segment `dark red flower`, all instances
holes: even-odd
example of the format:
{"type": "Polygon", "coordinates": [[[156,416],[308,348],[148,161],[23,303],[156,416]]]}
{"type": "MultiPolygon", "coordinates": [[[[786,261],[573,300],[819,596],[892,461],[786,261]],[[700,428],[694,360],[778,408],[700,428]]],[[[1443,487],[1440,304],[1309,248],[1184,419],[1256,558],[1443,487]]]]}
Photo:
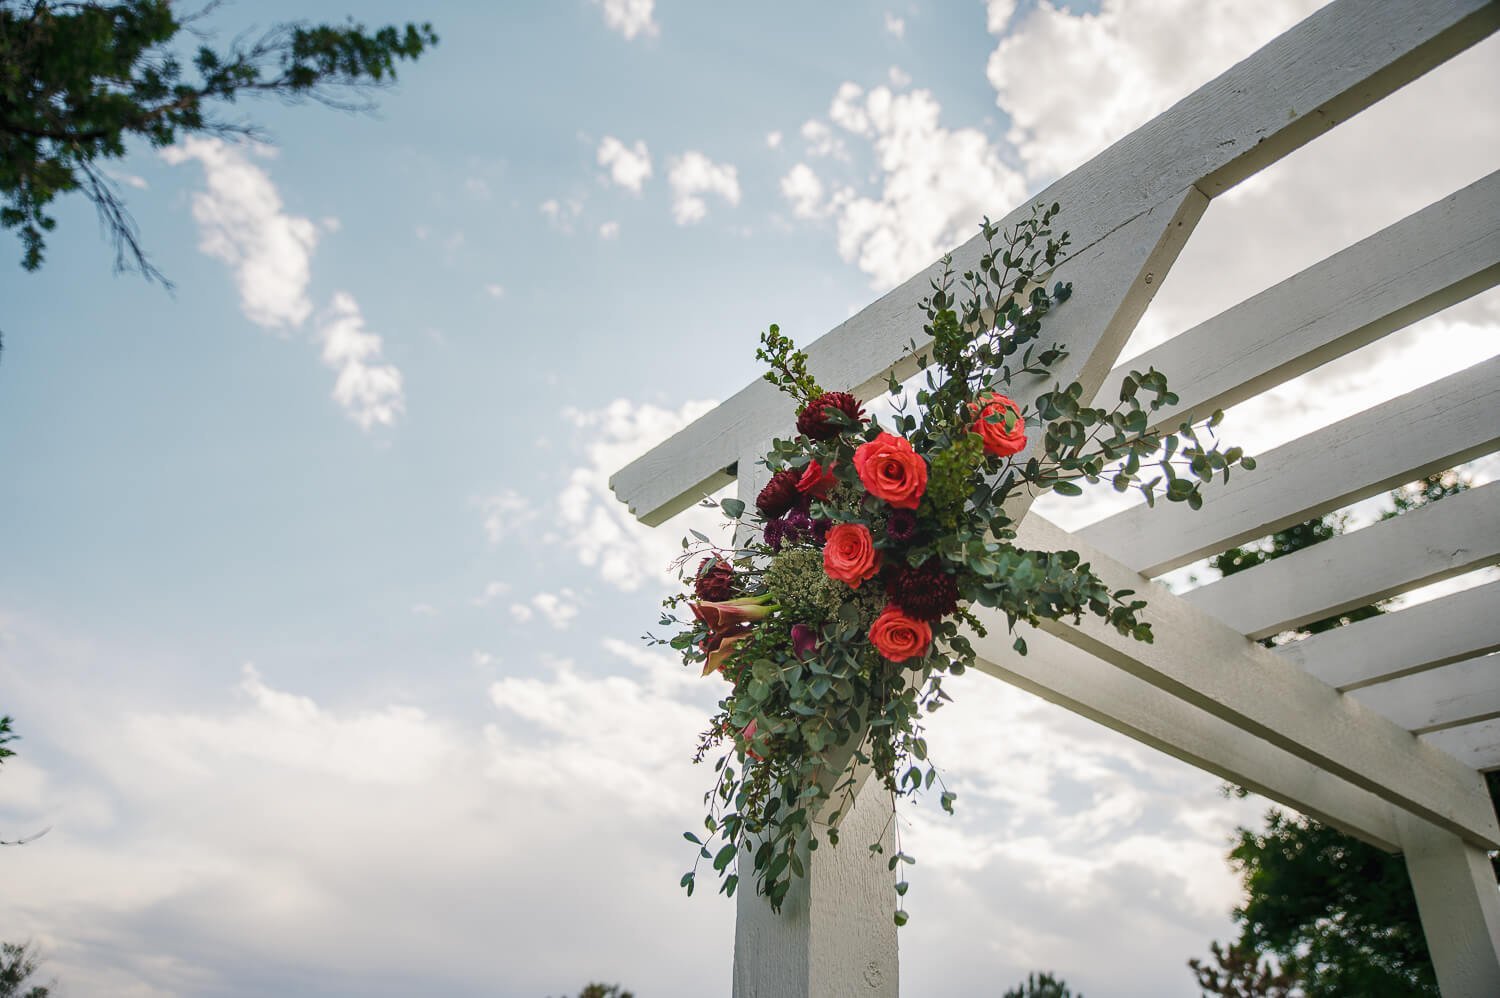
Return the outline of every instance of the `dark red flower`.
{"type": "Polygon", "coordinates": [[[825,392],[808,402],[798,416],[797,423],[798,431],[808,437],[817,440],[826,440],[837,436],[845,428],[831,424],[826,416],[826,410],[833,410],[843,413],[849,420],[857,423],[864,416],[860,402],[847,392],[825,392]]]}
{"type": "Polygon", "coordinates": [[[726,601],[734,595],[734,576],[732,566],[722,559],[714,557],[702,559],[695,576],[694,591],[698,599],[711,602],[726,601]]]}
{"type": "Polygon", "coordinates": [[[797,487],[802,472],[796,470],[786,469],[775,473],[756,498],[756,506],[767,520],[779,517],[800,503],[802,496],[797,487]]]}
{"type": "Polygon", "coordinates": [[[886,532],[890,540],[900,543],[908,542],[916,535],[918,524],[916,513],[908,509],[894,509],[887,519],[886,532]]]}
{"type": "Polygon", "coordinates": [[[915,568],[904,565],[893,571],[887,584],[890,601],[910,617],[931,622],[957,610],[959,594],[955,579],[943,571],[940,561],[936,557],[915,568]]]}

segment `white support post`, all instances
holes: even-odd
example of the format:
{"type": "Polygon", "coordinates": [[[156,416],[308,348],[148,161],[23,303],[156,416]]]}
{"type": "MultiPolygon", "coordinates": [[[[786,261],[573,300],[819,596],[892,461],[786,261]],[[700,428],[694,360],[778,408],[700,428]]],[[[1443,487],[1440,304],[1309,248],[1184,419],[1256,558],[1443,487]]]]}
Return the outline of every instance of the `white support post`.
{"type": "Polygon", "coordinates": [[[1431,823],[1403,814],[1400,820],[1404,855],[1415,894],[1423,928],[1443,998],[1492,998],[1500,993],[1500,890],[1486,852],[1431,823]]]}
{"type": "MultiPolygon", "coordinates": [[[[865,778],[851,806],[845,807],[838,823],[840,846],[831,848],[826,839],[826,823],[814,820],[821,847],[801,853],[806,877],[794,880],[779,912],[772,911],[765,897],[757,893],[749,854],[742,853],[737,899],[733,983],[733,998],[898,998],[897,928],[894,922],[896,876],[888,867],[889,858],[895,855],[893,805],[890,794],[877,780],[865,778]],[[883,851],[873,855],[868,846],[879,841],[883,851]]],[[[766,467],[755,463],[771,448],[769,440],[740,454],[738,465],[738,497],[750,508],[767,479],[766,467]]]]}

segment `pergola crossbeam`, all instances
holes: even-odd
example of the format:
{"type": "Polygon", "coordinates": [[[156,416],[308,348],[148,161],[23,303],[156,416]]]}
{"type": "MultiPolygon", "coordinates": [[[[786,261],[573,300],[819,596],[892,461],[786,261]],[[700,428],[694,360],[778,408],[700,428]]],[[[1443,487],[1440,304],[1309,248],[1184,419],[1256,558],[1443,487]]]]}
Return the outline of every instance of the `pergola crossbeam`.
{"type": "Polygon", "coordinates": [[[1189,414],[1203,415],[1244,401],[1500,283],[1500,213],[1490,210],[1500,199],[1499,170],[1114,368],[1097,395],[1096,405],[1117,400],[1123,379],[1133,370],[1155,369],[1167,373],[1180,402],[1152,414],[1153,427],[1172,428],[1189,414]]]}
{"type": "MultiPolygon", "coordinates": [[[[1158,643],[1144,643],[1122,635],[1095,618],[1086,616],[1078,625],[1043,621],[1043,628],[1166,691],[1352,783],[1487,848],[1500,848],[1500,829],[1483,782],[1471,769],[1422,743],[1393,722],[1322,683],[1166,589],[1033,513],[1021,524],[1017,544],[1039,550],[1075,549],[1111,589],[1134,589],[1149,602],[1145,615],[1157,633],[1171,637],[1158,643]]],[[[992,615],[986,624],[1005,626],[992,615]]]]}
{"type": "Polygon", "coordinates": [[[1500,560],[1500,486],[1483,486],[1342,535],[1187,592],[1183,598],[1249,637],[1259,639],[1396,595],[1500,560]]]}
{"type": "Polygon", "coordinates": [[[1500,649],[1500,582],[1493,582],[1406,609],[1311,636],[1276,649],[1282,658],[1334,687],[1345,691],[1424,671],[1500,649]]]}
{"type": "Polygon", "coordinates": [[[1500,444],[1500,359],[1495,357],[1306,435],[1257,458],[1277,474],[1242,473],[1214,493],[1214,501],[1198,512],[1181,505],[1131,508],[1082,529],[1077,536],[1142,573],[1152,577],[1245,542],[1265,537],[1280,529],[1491,452],[1500,444]]]}
{"type": "Polygon", "coordinates": [[[1360,689],[1350,695],[1391,719],[1400,726],[1419,734],[1478,722],[1500,717],[1500,658],[1486,656],[1360,689]]]}

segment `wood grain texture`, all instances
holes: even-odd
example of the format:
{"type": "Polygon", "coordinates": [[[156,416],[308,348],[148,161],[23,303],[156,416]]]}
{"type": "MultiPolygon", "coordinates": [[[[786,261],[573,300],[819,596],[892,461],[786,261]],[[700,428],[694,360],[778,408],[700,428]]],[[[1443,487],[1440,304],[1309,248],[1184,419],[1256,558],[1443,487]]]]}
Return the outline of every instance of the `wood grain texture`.
{"type": "MultiPolygon", "coordinates": [[[[1414,7],[1408,0],[1336,0],[1003,217],[1001,226],[1010,227],[1029,214],[1029,204],[1059,202],[1065,207],[1058,224],[1071,231],[1078,256],[1116,230],[1194,186],[1212,198],[1488,35],[1500,24],[1500,8],[1483,0],[1430,0],[1414,7]]],[[[725,470],[747,442],[780,433],[792,417],[769,384],[757,380],[612,478],[614,491],[644,523],[657,524],[725,482],[725,470]]],[[[811,370],[825,384],[867,394],[892,371],[909,373],[910,340],[922,345],[922,317],[917,305],[939,268],[935,262],[808,346],[811,370]]],[[[983,250],[978,236],[952,252],[957,272],[973,267],[983,250]]]]}
{"type": "Polygon", "coordinates": [[[1186,593],[1183,598],[1249,637],[1259,639],[1395,596],[1405,591],[1500,561],[1500,484],[1470,490],[1234,574],[1186,593]]]}
{"type": "Polygon", "coordinates": [[[1443,998],[1493,998],[1500,993],[1500,892],[1496,891],[1495,875],[1486,853],[1445,830],[1407,816],[1402,816],[1402,845],[1421,920],[1443,998]]]}
{"type": "Polygon", "coordinates": [[[1407,609],[1341,627],[1275,649],[1281,657],[1331,686],[1345,691],[1442,666],[1446,664],[1500,650],[1500,582],[1493,582],[1407,609]]]}
{"type": "MultiPolygon", "coordinates": [[[[1158,637],[1150,644],[1128,639],[1090,615],[1077,625],[1044,621],[1042,628],[1164,690],[1370,792],[1488,848],[1500,848],[1500,829],[1483,782],[1473,770],[1425,744],[1391,721],[1287,663],[1272,652],[1060,528],[1033,514],[1022,524],[1018,544],[1036,550],[1074,549],[1112,589],[1133,588],[1149,602],[1144,614],[1158,637]]],[[[1003,629],[1003,618],[990,622],[1003,629]]]]}
{"type": "Polygon", "coordinates": [[[1500,720],[1489,720],[1472,724],[1438,730],[1419,736],[1423,742],[1436,747],[1449,754],[1464,764],[1481,771],[1500,769],[1500,720]]]}
{"type": "Polygon", "coordinates": [[[977,668],[1192,765],[1286,805],[1387,851],[1397,851],[1399,841],[1394,808],[1386,801],[1171,694],[1045,632],[1022,624],[1016,632],[1027,641],[1028,654],[1016,654],[1004,629],[992,629],[984,639],[970,633],[978,655],[977,668]]]}
{"type": "Polygon", "coordinates": [[[1254,472],[1236,472],[1228,485],[1209,488],[1203,510],[1194,512],[1184,503],[1158,503],[1155,510],[1139,505],[1081,529],[1079,537],[1146,575],[1155,576],[1242,543],[1268,536],[1283,528],[1493,451],[1500,443],[1500,357],[1496,357],[1292,441],[1257,458],[1260,467],[1254,472]]]}
{"type": "Polygon", "coordinates": [[[1500,279],[1500,172],[1496,172],[1343,250],[1112,370],[1096,397],[1095,405],[1113,406],[1126,375],[1152,367],[1165,373],[1181,402],[1154,413],[1152,426],[1171,429],[1193,413],[1200,417],[1244,401],[1495,285],[1500,279]]]}
{"type": "Polygon", "coordinates": [[[1490,655],[1457,663],[1353,691],[1350,695],[1407,729],[1419,734],[1500,717],[1500,656],[1490,655]]]}

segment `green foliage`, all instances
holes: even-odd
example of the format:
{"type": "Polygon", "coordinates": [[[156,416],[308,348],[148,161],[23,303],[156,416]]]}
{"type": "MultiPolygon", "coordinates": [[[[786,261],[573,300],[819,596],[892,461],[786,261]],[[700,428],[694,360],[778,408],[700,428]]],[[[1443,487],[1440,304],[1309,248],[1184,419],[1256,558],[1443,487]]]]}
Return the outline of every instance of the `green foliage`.
{"type": "MultiPolygon", "coordinates": [[[[1229,859],[1243,880],[1247,902],[1234,914],[1241,927],[1240,938],[1226,950],[1214,942],[1212,949],[1217,968],[1194,959],[1188,962],[1205,994],[1283,998],[1292,987],[1310,998],[1363,994],[1437,995],[1437,986],[1404,860],[1307,818],[1270,809],[1262,832],[1241,828],[1229,859]],[[1262,969],[1257,962],[1262,954],[1274,957],[1281,970],[1262,969]],[[1263,990],[1245,990],[1256,981],[1263,990]]],[[[1326,541],[1345,531],[1347,517],[1329,515],[1290,527],[1259,543],[1222,553],[1212,563],[1226,576],[1326,541]]],[[[1389,494],[1393,506],[1380,517],[1386,519],[1468,489],[1469,483],[1451,471],[1436,474],[1389,494]]],[[[1295,634],[1316,633],[1385,612],[1373,604],[1303,626],[1295,634]]],[[[1491,773],[1492,798],[1500,784],[1491,773]]]]}
{"type": "Polygon", "coordinates": [[[633,993],[622,989],[619,984],[607,985],[600,983],[590,983],[583,988],[577,998],[634,998],[633,993]]]}
{"type": "Polygon", "coordinates": [[[1212,963],[1191,958],[1189,965],[1203,994],[1228,998],[1293,998],[1293,989],[1297,984],[1290,975],[1278,970],[1271,961],[1263,961],[1253,948],[1240,944],[1233,944],[1227,950],[1215,941],[1211,946],[1212,963]]]}
{"type": "MultiPolygon", "coordinates": [[[[958,277],[948,259],[921,304],[930,345],[917,358],[919,387],[909,396],[892,380],[896,411],[888,426],[845,419],[831,429],[774,442],[763,463],[780,476],[767,486],[770,509],[793,506],[785,490],[814,462],[833,479],[824,495],[797,498],[799,523],[735,507],[743,537],[732,551],[684,543],[683,568],[707,554],[734,565],[735,589],[765,609],[755,621],[719,619],[723,611],[696,604],[692,621],[664,614],[662,624],[682,627],[667,643],[692,665],[710,658],[733,685],[700,741],[699,760],[723,744],[704,824],[707,835],[686,833],[699,858],[681,884],[692,893],[698,864],[707,860],[719,876],[721,893],[733,895],[744,877],[779,910],[810,849],[840,844],[836,827],[824,831],[853,800],[858,767],[868,765],[894,799],[935,790],[947,811],[955,801],[928,755],[923,722],[949,699],[942,681],[969,668],[976,655],[963,626],[984,632],[967,608],[984,607],[1001,612],[1010,625],[1093,615],[1129,638],[1152,640],[1133,590],[1111,590],[1075,552],[1030,551],[1017,547],[1014,514],[1020,501],[1042,490],[1074,495],[1108,475],[1117,489],[1139,488],[1151,503],[1161,482],[1167,500],[1199,506],[1202,485],[1250,462],[1237,448],[1219,449],[1213,430],[1218,415],[1200,425],[1189,419],[1169,434],[1155,428],[1152,413],[1177,401],[1160,371],[1133,372],[1118,402],[1105,408],[1085,405],[1081,383],[1061,384],[1053,372],[1067,352],[1041,340],[1045,317],[1073,293],[1066,283],[1046,288],[1046,278],[1065,253],[1069,237],[1051,228],[1060,208],[1054,203],[1003,234],[985,219],[980,265],[958,277]],[[1015,384],[1037,385],[1038,397],[1013,399],[1028,439],[985,442],[982,411],[1015,384]],[[874,552],[858,581],[826,568],[811,527],[817,522],[874,552]],[[870,445],[864,459],[897,462],[904,495],[871,485],[855,463],[856,451],[870,445]],[[871,625],[891,610],[906,635],[930,634],[884,658],[871,625]],[[917,588],[915,618],[891,600],[906,585],[917,588]],[[825,570],[839,580],[832,591],[812,581],[825,570]]],[[[802,352],[773,325],[756,355],[771,367],[766,378],[804,406],[819,394],[802,352]]],[[[915,863],[901,848],[898,825],[890,869],[915,863]]],[[[897,886],[896,924],[906,922],[904,877],[897,886]]],[[[669,611],[690,600],[684,594],[665,601],[669,611]]]]}
{"type": "Polygon", "coordinates": [[[1029,973],[1027,979],[1004,993],[1003,998],[1084,998],[1082,993],[1074,994],[1065,982],[1048,972],[1029,973]]]}
{"type": "Polygon", "coordinates": [[[36,971],[39,965],[34,952],[28,944],[2,943],[0,947],[0,998],[47,998],[51,992],[50,987],[36,984],[27,987],[27,981],[36,971]]]}
{"type": "Polygon", "coordinates": [[[15,755],[13,751],[5,747],[7,743],[14,741],[18,737],[12,733],[12,719],[7,716],[0,716],[0,764],[5,758],[15,755]]]}
{"type": "Polygon", "coordinates": [[[248,96],[273,96],[292,102],[310,99],[339,109],[362,110],[372,106],[364,90],[394,81],[398,60],[415,59],[438,41],[429,24],[385,27],[369,32],[351,20],[347,25],[277,24],[253,40],[238,40],[221,50],[202,43],[189,56],[178,37],[185,30],[207,41],[195,19],[178,17],[170,0],[62,3],[45,0],[0,0],[0,225],[16,229],[23,245],[22,267],[34,271],[43,263],[46,236],[56,225],[47,208],[58,195],[80,192],[93,202],[115,245],[117,270],[134,266],[146,277],[166,281],[146,257],[133,222],[99,161],[125,156],[129,139],[142,138],[154,147],[167,147],[184,134],[259,135],[253,126],[214,117],[215,107],[248,96]]]}

